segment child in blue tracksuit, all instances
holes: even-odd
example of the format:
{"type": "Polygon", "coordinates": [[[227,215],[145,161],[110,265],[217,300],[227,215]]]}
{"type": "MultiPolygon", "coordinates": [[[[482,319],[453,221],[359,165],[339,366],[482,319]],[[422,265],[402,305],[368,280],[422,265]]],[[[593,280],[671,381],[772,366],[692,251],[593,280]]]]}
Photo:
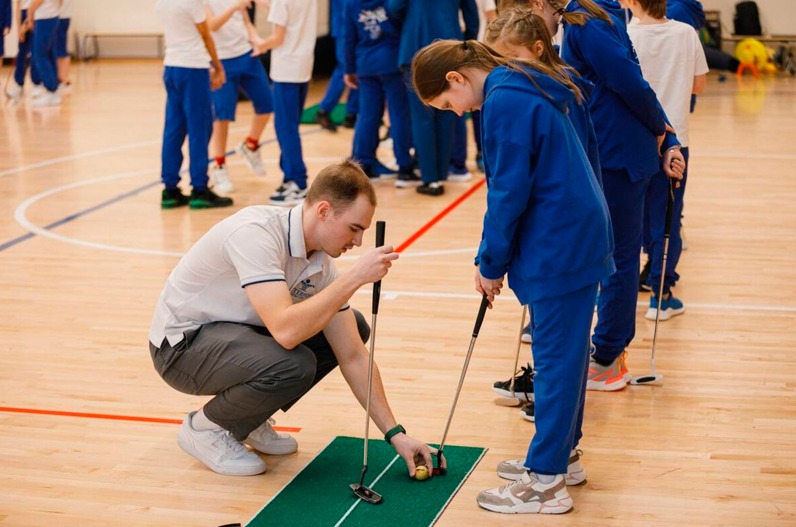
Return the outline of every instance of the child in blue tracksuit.
{"type": "Polygon", "coordinates": [[[594,347],[589,369],[588,390],[615,391],[625,387],[630,377],[624,359],[624,350],[634,338],[644,196],[651,177],[660,167],[661,146],[664,153],[664,167],[670,177],[680,177],[685,167],[676,138],[670,131],[664,112],[649,85],[644,79],[627,33],[621,9],[617,3],[607,0],[536,0],[531,8],[545,20],[553,33],[563,18],[564,30],[561,55],[565,62],[576,69],[582,77],[596,85],[589,104],[598,141],[604,193],[610,210],[615,244],[614,257],[617,271],[601,283],[598,307],[598,321],[592,340],[594,347]],[[611,9],[610,15],[603,7],[611,9]]]}
{"type": "Polygon", "coordinates": [[[0,69],[2,69],[2,59],[4,56],[4,37],[9,34],[12,26],[12,4],[11,0],[0,0],[0,69]]]}
{"type": "MultiPolygon", "coordinates": [[[[337,63],[329,80],[324,97],[319,104],[319,109],[315,116],[315,120],[324,128],[333,132],[337,130],[337,126],[331,119],[331,113],[337,105],[346,87],[344,83],[344,62],[345,58],[344,45],[344,23],[343,13],[345,0],[330,0],[329,4],[330,14],[330,36],[334,39],[335,55],[337,63]]],[[[346,113],[343,125],[348,128],[354,127],[359,110],[359,94],[357,89],[350,89],[345,107],[346,113]]]]}
{"type": "Polygon", "coordinates": [[[41,86],[41,79],[36,68],[31,59],[31,52],[33,37],[32,27],[27,22],[29,18],[29,8],[32,0],[22,0],[16,4],[15,11],[15,15],[18,25],[18,52],[15,60],[13,78],[14,82],[8,81],[6,88],[6,95],[13,101],[18,101],[22,94],[27,70],[30,65],[31,79],[34,86],[41,86]]]}
{"type": "Polygon", "coordinates": [[[344,67],[347,81],[358,84],[360,110],[355,129],[352,155],[361,165],[366,174],[372,178],[378,177],[376,153],[379,141],[378,134],[386,98],[389,113],[394,152],[401,178],[410,179],[413,173],[413,163],[410,152],[411,140],[406,87],[402,75],[397,66],[400,29],[385,9],[386,0],[345,0],[343,18],[345,39],[344,46],[344,67]]]}
{"type": "Polygon", "coordinates": [[[61,102],[61,98],[56,92],[58,85],[58,78],[56,66],[56,44],[57,30],[59,21],[58,16],[60,5],[58,0],[32,0],[29,10],[29,18],[26,24],[26,30],[34,29],[31,54],[32,60],[40,74],[45,91],[35,98],[31,105],[35,107],[48,106],[58,106],[61,102]]]}
{"type": "Polygon", "coordinates": [[[554,70],[538,63],[513,63],[477,41],[438,41],[418,52],[412,63],[413,84],[421,101],[434,107],[459,113],[481,108],[483,156],[488,186],[487,207],[477,259],[476,289],[492,302],[502,287],[503,277],[508,274],[509,285],[521,304],[529,304],[535,323],[533,353],[537,375],[535,399],[539,415],[523,469],[512,476],[512,484],[481,492],[476,500],[481,507],[503,513],[564,513],[573,506],[565,484],[571,477],[570,455],[580,439],[589,357],[589,336],[598,283],[613,272],[611,228],[608,209],[597,178],[568,112],[582,95],[570,79],[545,75],[554,70]]]}
{"type": "MultiPolygon", "coordinates": [[[[389,0],[387,4],[391,16],[401,22],[402,26],[398,60],[398,66],[408,72],[408,66],[417,50],[437,39],[462,39],[462,34],[459,19],[460,10],[465,22],[464,39],[476,38],[478,30],[478,15],[475,0],[389,0]]],[[[447,179],[452,150],[452,140],[454,116],[425,106],[410,89],[409,100],[412,138],[423,182],[417,189],[419,193],[432,196],[438,196],[444,193],[443,182],[447,179]]],[[[400,178],[396,180],[396,187],[408,187],[415,181],[405,181],[400,178]]]]}
{"type": "MultiPolygon", "coordinates": [[[[594,88],[593,84],[582,78],[559,57],[553,45],[551,33],[542,19],[525,6],[516,6],[500,10],[500,15],[488,26],[483,40],[494,49],[508,58],[537,61],[549,67],[559,76],[569,79],[578,86],[583,97],[582,102],[570,105],[568,115],[580,139],[596,177],[600,178],[600,167],[597,141],[588,106],[588,101],[594,88]]],[[[516,393],[528,394],[533,393],[533,377],[528,374],[529,369],[523,369],[521,374],[514,380],[516,393]]],[[[493,384],[495,391],[503,396],[513,396],[509,390],[511,379],[507,381],[499,381],[493,384]]],[[[535,406],[532,401],[521,409],[521,415],[525,420],[535,421],[535,406]]],[[[532,318],[524,332],[532,335],[532,318]]],[[[516,460],[514,466],[522,466],[523,460],[516,460]]]]}

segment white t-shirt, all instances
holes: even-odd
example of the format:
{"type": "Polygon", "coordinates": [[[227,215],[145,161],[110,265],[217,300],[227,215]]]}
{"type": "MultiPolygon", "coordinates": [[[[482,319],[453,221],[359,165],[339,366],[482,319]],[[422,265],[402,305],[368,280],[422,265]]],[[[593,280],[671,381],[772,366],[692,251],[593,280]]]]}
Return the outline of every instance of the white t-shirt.
{"type": "Polygon", "coordinates": [[[183,256],[169,276],[158,300],[149,334],[149,341],[159,348],[166,337],[172,346],[183,340],[183,333],[210,322],[225,321],[263,326],[244,289],[248,285],[270,281],[282,281],[286,283],[294,303],[298,303],[320,292],[336,278],[337,272],[333,259],[322,251],[316,251],[308,259],[303,232],[302,205],[291,209],[266,206],[253,206],[245,208],[215,225],[183,256]]]}
{"type": "Polygon", "coordinates": [[[496,11],[496,4],[495,0],[476,0],[479,19],[479,29],[477,39],[479,41],[483,41],[486,28],[488,24],[486,17],[486,12],[491,11],[496,11]]]}
{"type": "Polygon", "coordinates": [[[58,1],[59,0],[43,0],[36,10],[34,14],[34,20],[41,20],[55,18],[59,17],[59,11],[60,7],[58,1]]]}
{"type": "MultiPolygon", "coordinates": [[[[235,58],[252,51],[252,47],[249,41],[248,29],[245,22],[244,16],[249,15],[239,10],[231,16],[225,24],[212,33],[218,56],[220,60],[235,58]]],[[[219,15],[236,3],[234,0],[204,0],[205,4],[214,15],[219,15]]]]}
{"type": "Polygon", "coordinates": [[[285,36],[283,44],[272,50],[270,73],[271,79],[276,82],[302,83],[311,80],[314,59],[314,53],[317,31],[317,0],[271,0],[268,22],[285,27],[285,36]]]}
{"type": "Polygon", "coordinates": [[[709,72],[704,52],[696,31],[690,25],[672,20],[659,24],[640,24],[636,18],[628,26],[628,33],[638,56],[643,75],[655,92],[657,97],[676,133],[680,144],[684,147],[689,146],[688,123],[694,77],[709,72]]]}
{"type": "Polygon", "coordinates": [[[60,9],[59,14],[59,19],[70,19],[72,15],[72,0],[62,0],[60,9]]]}
{"type": "Polygon", "coordinates": [[[164,66],[208,69],[211,59],[196,25],[204,21],[206,17],[202,0],[157,0],[156,11],[163,25],[166,48],[164,62],[164,66]]]}

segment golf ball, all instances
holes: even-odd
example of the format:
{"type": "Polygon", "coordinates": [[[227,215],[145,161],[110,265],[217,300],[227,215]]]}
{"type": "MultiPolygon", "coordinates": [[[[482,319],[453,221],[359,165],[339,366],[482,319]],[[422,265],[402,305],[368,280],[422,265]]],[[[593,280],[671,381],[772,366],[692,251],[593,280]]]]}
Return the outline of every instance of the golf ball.
{"type": "Polygon", "coordinates": [[[427,467],[422,465],[416,467],[415,478],[416,479],[420,481],[425,480],[429,477],[429,472],[427,467]]]}

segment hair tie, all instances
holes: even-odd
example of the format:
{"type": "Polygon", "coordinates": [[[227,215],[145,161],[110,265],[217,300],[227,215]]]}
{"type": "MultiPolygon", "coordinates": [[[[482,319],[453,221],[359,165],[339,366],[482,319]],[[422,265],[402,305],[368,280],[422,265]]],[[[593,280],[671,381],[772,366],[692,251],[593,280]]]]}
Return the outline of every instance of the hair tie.
{"type": "Polygon", "coordinates": [[[462,48],[464,51],[468,51],[469,49],[468,43],[467,40],[463,40],[465,41],[462,41],[462,48]]]}
{"type": "Polygon", "coordinates": [[[556,12],[559,16],[563,16],[565,13],[565,9],[563,7],[558,9],[557,8],[556,12]]]}

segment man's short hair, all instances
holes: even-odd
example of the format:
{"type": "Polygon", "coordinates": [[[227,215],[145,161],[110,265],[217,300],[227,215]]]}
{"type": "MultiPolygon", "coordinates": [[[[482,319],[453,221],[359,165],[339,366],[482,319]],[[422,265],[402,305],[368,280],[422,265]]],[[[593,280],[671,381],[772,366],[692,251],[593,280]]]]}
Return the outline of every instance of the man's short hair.
{"type": "Polygon", "coordinates": [[[352,204],[361,194],[365,195],[371,204],[375,207],[377,203],[376,195],[370,180],[358,163],[350,160],[345,160],[337,164],[330,165],[321,170],[314,180],[306,197],[306,203],[310,205],[324,200],[329,202],[335,210],[342,211],[352,204]]]}

